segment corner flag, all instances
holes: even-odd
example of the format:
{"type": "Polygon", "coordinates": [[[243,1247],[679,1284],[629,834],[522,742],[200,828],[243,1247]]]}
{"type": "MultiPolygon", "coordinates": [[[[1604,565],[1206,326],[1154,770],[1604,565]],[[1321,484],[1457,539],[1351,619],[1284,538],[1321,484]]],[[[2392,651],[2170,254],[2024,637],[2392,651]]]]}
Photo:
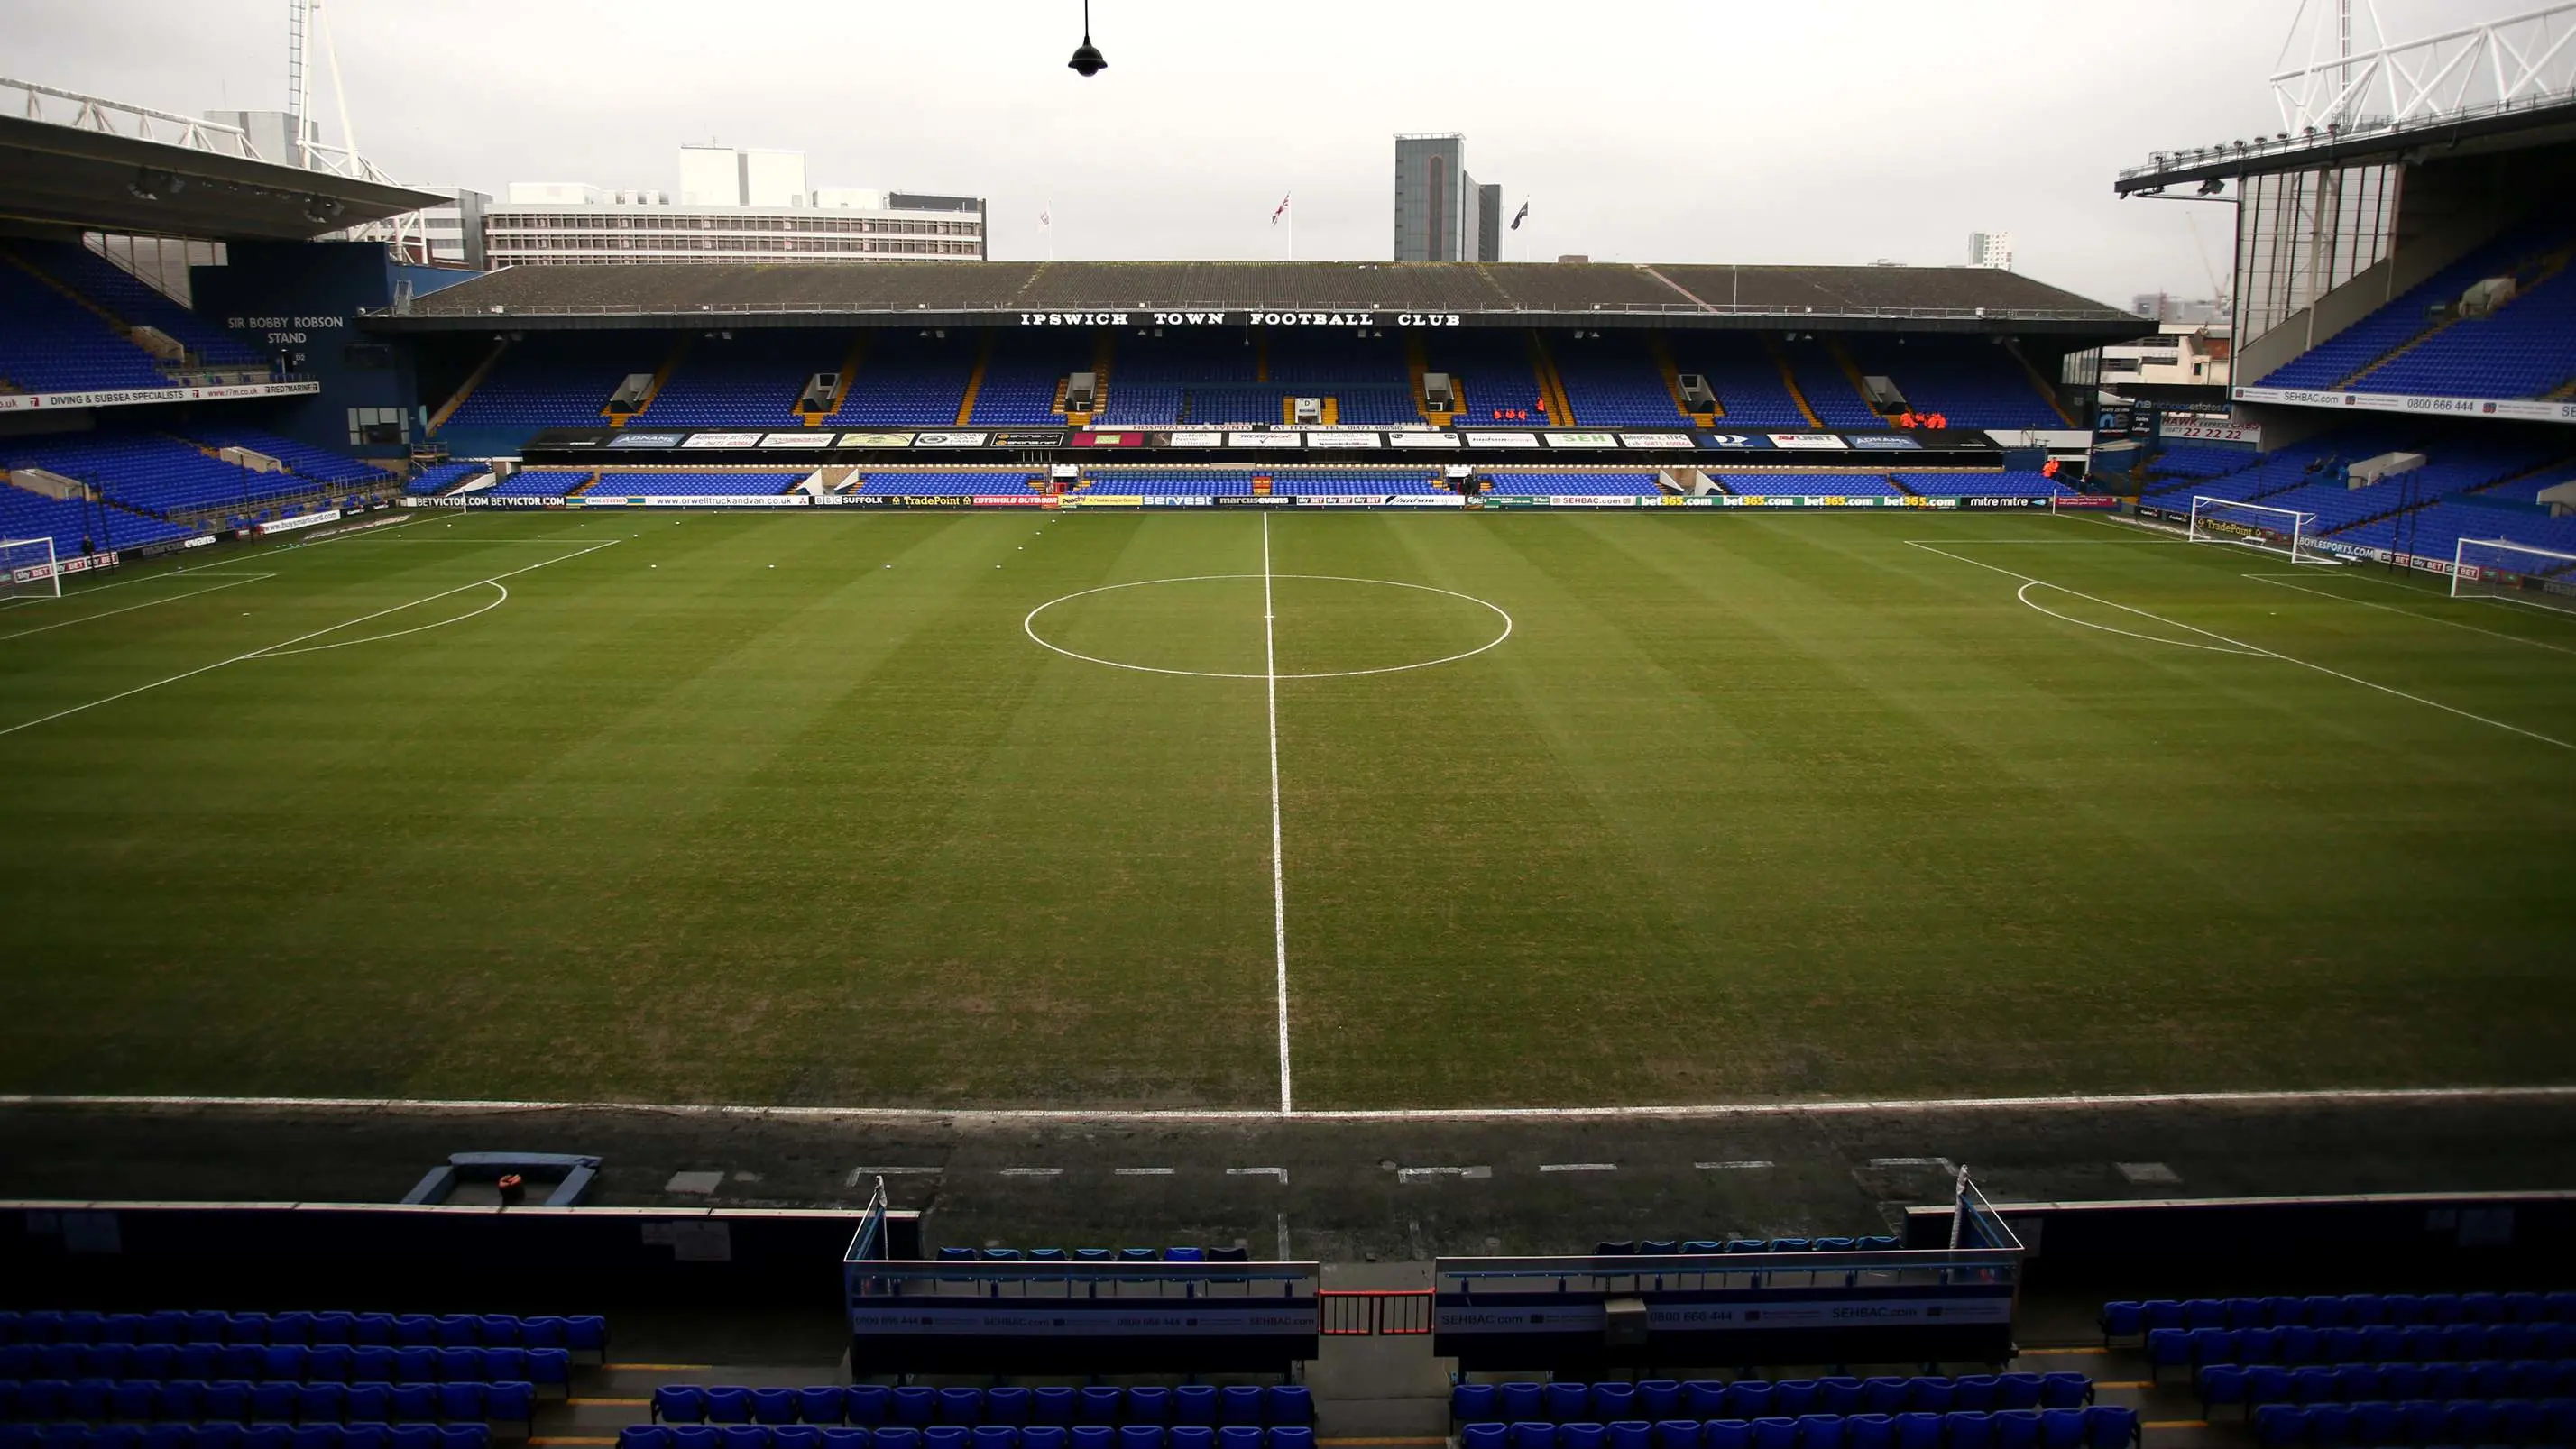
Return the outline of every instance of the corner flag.
{"type": "Polygon", "coordinates": [[[1509,230],[1518,230],[1529,214],[1529,203],[1525,200],[1512,220],[1509,230]]]}
{"type": "Polygon", "coordinates": [[[1283,194],[1283,199],[1275,209],[1270,220],[1271,225],[1275,228],[1289,209],[1291,194],[1283,194]]]}

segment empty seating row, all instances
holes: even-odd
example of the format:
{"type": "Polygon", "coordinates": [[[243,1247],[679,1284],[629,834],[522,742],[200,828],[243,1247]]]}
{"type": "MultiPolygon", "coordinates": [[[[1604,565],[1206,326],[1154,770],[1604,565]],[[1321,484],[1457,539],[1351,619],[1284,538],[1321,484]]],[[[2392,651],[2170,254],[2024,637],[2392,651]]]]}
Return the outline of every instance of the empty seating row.
{"type": "Polygon", "coordinates": [[[530,1381],[369,1384],[221,1381],[0,1380],[0,1421],[109,1423],[120,1422],[218,1421],[280,1423],[527,1421],[533,1412],[536,1386],[530,1381]]]}
{"type": "Polygon", "coordinates": [[[620,1430],[617,1449],[1314,1449],[1314,1432],[1308,1427],[1109,1425],[962,1426],[958,1425],[859,1427],[859,1426],[631,1425],[620,1430]]]}
{"type": "Polygon", "coordinates": [[[2576,1321],[2576,1291],[2551,1292],[2315,1295],[2106,1302],[2098,1320],[2106,1338],[2127,1337],[2165,1328],[2362,1327],[2385,1324],[2524,1323],[2576,1321]]]}
{"type": "Polygon", "coordinates": [[[2576,1396],[2576,1359],[2451,1363],[2384,1363],[2305,1367],[2214,1365],[2202,1370],[2197,1381],[2205,1406],[2386,1400],[2538,1398],[2576,1396]]]}
{"type": "Polygon", "coordinates": [[[1460,1449],[2126,1449],[2141,1437],[2138,1411],[2124,1406],[2095,1405],[2081,1408],[1932,1412],[1774,1415],[1751,1419],[1633,1421],[1557,1424],[1537,1422],[1468,1425],[1460,1435],[1460,1449]]]}
{"type": "Polygon", "coordinates": [[[193,1424],[115,1425],[111,1426],[0,1424],[0,1449],[490,1449],[492,1434],[484,1424],[393,1423],[289,1425],[216,1422],[193,1424]]]}
{"type": "Polygon", "coordinates": [[[2422,1324],[2401,1328],[2390,1325],[2356,1328],[2155,1329],[2146,1336],[2151,1373],[2167,1367],[2224,1364],[2332,1365],[2372,1362],[2419,1362],[2576,1357],[2576,1324],[2455,1323],[2441,1326],[2422,1324]]]}
{"type": "Polygon", "coordinates": [[[218,1344],[73,1344],[0,1344],[0,1379],[241,1380],[425,1383],[525,1379],[542,1383],[567,1382],[572,1351],[562,1348],[389,1347],[384,1345],[218,1344]]]}
{"type": "Polygon", "coordinates": [[[1777,1415],[1922,1412],[2081,1407],[2093,1401],[2093,1382],[2080,1372],[1960,1376],[1834,1377],[1769,1381],[1759,1379],[1580,1383],[1461,1383],[1452,1389],[1451,1414],[1458,1423],[1753,1418],[1777,1415]]]}
{"type": "Polygon", "coordinates": [[[488,464],[469,461],[436,464],[413,476],[405,485],[405,492],[414,496],[434,496],[454,485],[490,471],[488,464]]]}
{"type": "Polygon", "coordinates": [[[1489,475],[1493,493],[1506,496],[1655,497],[1662,493],[1650,472],[1521,472],[1499,471],[1489,475]]]}
{"type": "Polygon", "coordinates": [[[721,497],[768,496],[781,495],[810,475],[804,473],[767,471],[696,472],[638,471],[630,472],[605,472],[584,492],[585,496],[622,497],[721,497]]]}
{"type": "Polygon", "coordinates": [[[1732,1238],[1721,1239],[1599,1240],[1594,1251],[1597,1256],[1825,1251],[1833,1252],[1894,1250],[1900,1243],[1894,1236],[1872,1236],[1857,1237],[1785,1238],[1764,1239],[1732,1238]]]}
{"type": "Polygon", "coordinates": [[[1187,1425],[1278,1426],[1311,1424],[1314,1410],[1309,1390],[1300,1385],[1186,1385],[1178,1387],[949,1387],[856,1385],[758,1389],[727,1386],[664,1385],[650,1399],[653,1419],[671,1423],[792,1424],[926,1427],[932,1425],[1187,1425]]]}
{"type": "Polygon", "coordinates": [[[2254,1412],[2256,1441],[2264,1446],[2425,1445],[2567,1445],[2576,1442],[2576,1399],[2549,1400],[2360,1402],[2348,1404],[2268,1405],[2254,1412]]]}

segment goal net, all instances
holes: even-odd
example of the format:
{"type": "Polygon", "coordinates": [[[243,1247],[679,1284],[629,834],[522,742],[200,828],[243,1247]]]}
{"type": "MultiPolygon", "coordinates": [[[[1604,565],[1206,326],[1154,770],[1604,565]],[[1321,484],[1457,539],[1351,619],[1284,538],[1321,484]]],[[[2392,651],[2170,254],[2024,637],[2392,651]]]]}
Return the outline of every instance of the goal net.
{"type": "Polygon", "coordinates": [[[2451,592],[2453,597],[2493,597],[2576,613],[2576,554],[2539,549],[2502,540],[2463,539],[2456,544],[2451,592]]]}
{"type": "Polygon", "coordinates": [[[2192,542],[2234,544],[2288,557],[2300,563],[2327,563],[2332,561],[2314,547],[2316,515],[2291,509],[2204,496],[2193,497],[2189,536],[2192,542]]]}
{"type": "Polygon", "coordinates": [[[55,598],[61,594],[52,539],[47,538],[17,540],[0,539],[0,599],[55,598]]]}

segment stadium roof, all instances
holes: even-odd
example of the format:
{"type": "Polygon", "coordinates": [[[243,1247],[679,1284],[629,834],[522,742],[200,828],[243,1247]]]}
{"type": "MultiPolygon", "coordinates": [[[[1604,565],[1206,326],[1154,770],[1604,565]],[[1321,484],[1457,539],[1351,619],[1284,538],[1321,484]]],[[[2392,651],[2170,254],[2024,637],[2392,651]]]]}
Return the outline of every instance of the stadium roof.
{"type": "Polygon", "coordinates": [[[2252,176],[2396,162],[2411,164],[2576,142],[2576,97],[2562,95],[2460,110],[2406,123],[2347,128],[2336,126],[2151,154],[2148,163],[2122,170],[2114,181],[2117,195],[2154,194],[2174,186],[2252,176]]]}
{"type": "Polygon", "coordinates": [[[370,324],[400,329],[467,330],[494,325],[619,328],[700,325],[716,318],[778,326],[1012,323],[1031,318],[1071,322],[1150,321],[1152,312],[1225,312],[1199,321],[1252,321],[1255,313],[1294,311],[1400,324],[1408,314],[1454,314],[1462,321],[1521,325],[1777,327],[1790,323],[1845,328],[2005,331],[2129,336],[2151,326],[2131,314],[2007,271],[1971,268],[1337,262],[922,262],[532,266],[505,269],[422,298],[401,315],[376,314],[370,324]]]}
{"type": "Polygon", "coordinates": [[[223,240],[299,240],[443,203],[449,199],[431,193],[127,135],[0,115],[0,230],[36,235],[91,230],[223,240]]]}

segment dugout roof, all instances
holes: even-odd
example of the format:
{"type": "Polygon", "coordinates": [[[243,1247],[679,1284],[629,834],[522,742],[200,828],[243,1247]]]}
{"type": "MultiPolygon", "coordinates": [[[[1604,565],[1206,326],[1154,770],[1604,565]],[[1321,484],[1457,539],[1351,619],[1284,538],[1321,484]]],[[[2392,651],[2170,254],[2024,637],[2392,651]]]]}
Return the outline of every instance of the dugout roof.
{"type": "Polygon", "coordinates": [[[439,195],[127,136],[0,115],[0,230],[23,235],[59,236],[84,230],[222,240],[299,240],[447,202],[439,195]]]}
{"type": "Polygon", "coordinates": [[[2011,272],[1977,268],[1338,262],[922,262],[536,266],[505,269],[420,299],[405,314],[371,316],[369,325],[396,330],[476,330],[493,326],[626,328],[705,325],[836,326],[904,325],[1150,325],[1166,319],[1198,324],[1649,326],[2054,332],[2095,341],[2131,336],[2152,327],[2131,314],[2011,272]]]}

